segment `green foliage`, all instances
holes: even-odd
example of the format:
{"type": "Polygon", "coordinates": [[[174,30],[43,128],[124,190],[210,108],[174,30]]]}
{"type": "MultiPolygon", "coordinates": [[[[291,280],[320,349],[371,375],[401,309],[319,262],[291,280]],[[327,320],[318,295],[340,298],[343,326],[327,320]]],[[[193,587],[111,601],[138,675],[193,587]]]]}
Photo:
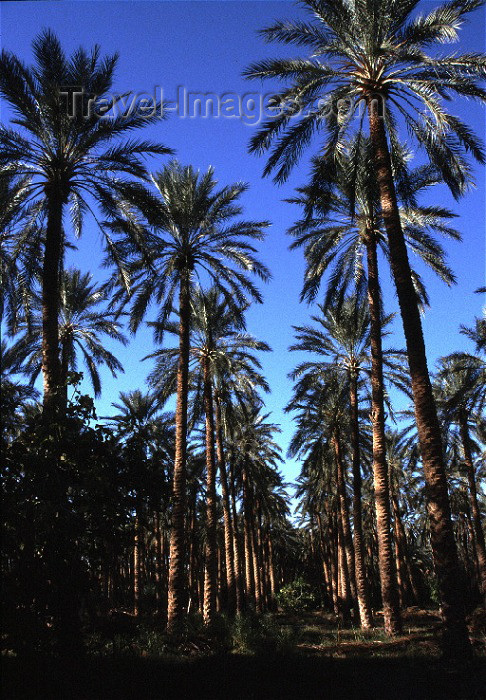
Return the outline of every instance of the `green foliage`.
{"type": "Polygon", "coordinates": [[[317,601],[317,597],[309,584],[299,577],[285,586],[276,595],[278,605],[284,612],[298,613],[315,608],[317,601]]]}
{"type": "Polygon", "coordinates": [[[297,641],[297,632],[291,627],[280,625],[271,614],[262,617],[250,616],[238,616],[232,626],[232,647],[235,652],[240,653],[261,654],[265,655],[289,653],[293,650],[297,641]]]}

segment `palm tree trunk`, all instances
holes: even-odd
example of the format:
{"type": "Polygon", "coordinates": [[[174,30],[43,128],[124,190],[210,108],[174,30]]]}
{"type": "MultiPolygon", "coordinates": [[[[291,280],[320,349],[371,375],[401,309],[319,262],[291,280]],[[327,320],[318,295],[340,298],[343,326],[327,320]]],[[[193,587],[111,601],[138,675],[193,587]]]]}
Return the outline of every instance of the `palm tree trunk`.
{"type": "Polygon", "coordinates": [[[160,512],[158,509],[154,514],[155,550],[155,587],[156,609],[157,614],[161,614],[162,600],[162,592],[164,579],[163,566],[163,540],[161,526],[160,512]]]}
{"type": "Polygon", "coordinates": [[[140,588],[140,524],[138,514],[135,515],[134,533],[133,560],[133,614],[136,618],[139,614],[140,588]]]}
{"type": "Polygon", "coordinates": [[[267,536],[268,552],[268,559],[269,581],[270,594],[269,599],[270,609],[273,610],[275,609],[276,583],[275,572],[274,555],[274,551],[273,546],[272,537],[269,531],[267,536]]]}
{"type": "Polygon", "coordinates": [[[371,99],[368,106],[370,133],[381,203],[381,210],[387,234],[391,268],[396,288],[404,330],[411,379],[416,421],[425,476],[432,549],[440,596],[444,623],[443,650],[446,655],[456,657],[468,657],[472,654],[465,618],[464,602],[460,585],[460,572],[456,544],[453,531],[441,433],[427,365],[426,353],[419,310],[411,273],[406,245],[401,225],[384,122],[371,99]]]}
{"type": "Polygon", "coordinates": [[[362,488],[360,455],[357,377],[356,373],[352,373],[350,377],[351,436],[352,452],[353,492],[354,549],[355,562],[356,589],[358,601],[360,619],[362,628],[367,629],[373,627],[372,614],[365,570],[362,521],[362,488]]]}
{"type": "Polygon", "coordinates": [[[486,606],[486,550],[484,532],[482,527],[480,511],[477,494],[477,489],[470,440],[469,431],[466,417],[463,415],[460,419],[460,431],[468,482],[470,502],[474,532],[475,546],[480,576],[481,591],[484,603],[486,606]]]}
{"type": "Polygon", "coordinates": [[[193,503],[190,509],[189,518],[189,578],[188,582],[189,598],[189,609],[197,609],[199,604],[198,583],[197,555],[196,550],[197,545],[196,538],[196,508],[195,497],[193,503]]]}
{"type": "Polygon", "coordinates": [[[206,625],[210,625],[214,623],[216,612],[217,575],[218,570],[217,553],[216,514],[216,466],[214,442],[214,416],[211,375],[209,359],[206,355],[203,360],[204,403],[205,411],[206,455],[206,552],[203,618],[206,625]]]}
{"type": "Polygon", "coordinates": [[[244,595],[243,571],[244,565],[244,555],[241,549],[240,542],[240,534],[238,530],[238,520],[236,504],[235,485],[234,472],[232,462],[230,462],[230,481],[231,511],[233,534],[234,568],[235,572],[236,596],[236,611],[239,616],[243,611],[245,602],[244,595]]]}
{"type": "Polygon", "coordinates": [[[350,524],[348,500],[346,492],[345,473],[345,467],[341,451],[340,436],[335,432],[332,439],[335,454],[336,464],[337,487],[339,502],[340,520],[342,528],[343,545],[346,556],[346,565],[348,577],[348,582],[353,608],[357,599],[356,590],[355,567],[354,551],[350,524]]]}
{"type": "Polygon", "coordinates": [[[60,381],[59,332],[60,275],[62,261],[63,239],[62,221],[63,217],[63,205],[62,198],[56,193],[51,193],[48,198],[48,208],[44,256],[42,274],[42,364],[44,391],[43,404],[48,417],[56,411],[60,381]]]}
{"type": "Polygon", "coordinates": [[[330,602],[334,601],[333,600],[332,566],[331,558],[328,556],[329,550],[326,546],[321,513],[316,509],[316,517],[319,535],[320,552],[322,563],[324,580],[327,594],[330,602]]]}
{"type": "Polygon", "coordinates": [[[179,355],[177,379],[175,459],[172,492],[172,500],[169,577],[168,588],[168,618],[167,631],[171,634],[176,633],[182,622],[184,611],[185,589],[185,530],[184,526],[186,502],[187,413],[188,401],[188,383],[190,322],[189,273],[186,269],[181,274],[179,304],[179,355]]]}
{"type": "Polygon", "coordinates": [[[392,636],[401,633],[401,626],[395,565],[391,543],[391,520],[389,490],[388,467],[386,459],[385,442],[384,392],[383,369],[382,332],[377,252],[374,232],[371,227],[367,232],[368,297],[370,316],[371,364],[372,406],[371,414],[373,437],[373,469],[378,551],[378,559],[385,631],[388,635],[392,636]]]}
{"type": "Polygon", "coordinates": [[[410,599],[412,596],[410,589],[410,581],[407,575],[408,571],[407,566],[408,553],[407,552],[407,539],[401,515],[398,494],[394,486],[393,470],[390,470],[390,496],[393,513],[396,565],[398,589],[401,608],[410,603],[410,599]]]}
{"type": "Polygon", "coordinates": [[[250,535],[253,563],[254,588],[255,608],[257,614],[263,613],[262,602],[261,565],[260,566],[257,535],[256,537],[255,519],[252,513],[250,520],[250,535]]]}
{"type": "Polygon", "coordinates": [[[246,469],[243,465],[242,475],[243,483],[243,508],[244,542],[245,564],[246,603],[246,607],[252,606],[255,600],[255,588],[254,583],[253,560],[251,534],[251,514],[246,469]]]}
{"type": "Polygon", "coordinates": [[[333,596],[333,609],[336,616],[340,615],[339,578],[339,559],[338,540],[337,517],[335,514],[333,509],[330,508],[328,518],[329,542],[330,552],[330,559],[332,574],[332,580],[333,586],[332,590],[333,596]]]}
{"type": "Polygon", "coordinates": [[[234,615],[236,607],[236,591],[233,540],[233,531],[231,519],[229,495],[223,441],[223,431],[221,411],[221,403],[218,391],[216,389],[215,394],[216,447],[217,449],[217,456],[219,467],[222,496],[224,527],[224,537],[226,564],[226,576],[228,596],[228,611],[231,616],[234,615]]]}

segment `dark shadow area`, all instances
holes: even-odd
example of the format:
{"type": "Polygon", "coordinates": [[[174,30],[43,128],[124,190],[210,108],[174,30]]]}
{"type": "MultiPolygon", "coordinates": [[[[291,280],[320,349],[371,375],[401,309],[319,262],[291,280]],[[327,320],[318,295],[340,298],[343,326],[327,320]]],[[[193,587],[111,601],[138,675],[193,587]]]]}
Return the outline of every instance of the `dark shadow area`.
{"type": "Polygon", "coordinates": [[[39,658],[27,663],[9,657],[3,661],[3,696],[4,700],[43,698],[64,700],[153,699],[203,699],[225,698],[229,700],[272,699],[290,698],[301,700],[332,698],[362,699],[456,700],[485,699],[486,695],[486,664],[484,659],[477,659],[466,668],[457,669],[440,662],[423,658],[409,659],[352,659],[310,658],[296,654],[276,657],[226,655],[184,660],[121,658],[96,658],[85,660],[75,668],[62,667],[61,662],[39,658]]]}

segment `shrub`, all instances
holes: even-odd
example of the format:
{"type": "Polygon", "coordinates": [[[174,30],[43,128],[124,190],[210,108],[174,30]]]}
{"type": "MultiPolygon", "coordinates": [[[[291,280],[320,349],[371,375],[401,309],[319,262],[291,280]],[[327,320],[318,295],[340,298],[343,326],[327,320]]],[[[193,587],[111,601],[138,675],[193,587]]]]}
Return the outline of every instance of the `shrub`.
{"type": "Polygon", "coordinates": [[[301,578],[297,578],[292,582],[283,587],[276,596],[279,607],[285,612],[299,613],[316,607],[317,597],[308,583],[301,578]]]}

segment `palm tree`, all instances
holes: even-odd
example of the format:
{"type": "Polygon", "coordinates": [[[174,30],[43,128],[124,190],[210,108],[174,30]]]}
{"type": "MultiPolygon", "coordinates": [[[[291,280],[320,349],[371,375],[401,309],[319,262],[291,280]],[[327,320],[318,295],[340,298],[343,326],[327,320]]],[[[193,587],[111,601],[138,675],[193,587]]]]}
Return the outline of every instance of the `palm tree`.
{"type": "MultiPolygon", "coordinates": [[[[195,276],[204,272],[218,288],[229,307],[245,306],[248,296],[261,303],[261,295],[247,274],[254,273],[264,280],[270,277],[266,267],[255,258],[255,250],[249,241],[261,240],[268,222],[257,221],[233,220],[241,215],[243,208],[236,202],[247,188],[246,184],[238,183],[216,190],[217,182],[212,168],[201,174],[190,166],[183,166],[174,161],[152,178],[158,193],[158,198],[147,197],[139,212],[153,233],[145,229],[150,248],[150,264],[128,245],[128,251],[134,255],[133,276],[134,283],[131,328],[136,330],[152,298],[161,306],[157,322],[161,333],[173,307],[174,298],[178,290],[179,300],[179,339],[176,411],[176,449],[174,466],[170,555],[168,620],[168,631],[175,631],[182,619],[185,584],[184,564],[185,538],[184,527],[185,505],[188,383],[190,347],[191,298],[195,276]]],[[[131,222],[120,220],[119,225],[123,231],[131,231],[131,222]]]]}
{"type": "MultiPolygon", "coordinates": [[[[207,624],[214,622],[216,581],[216,461],[219,467],[225,532],[225,547],[227,582],[230,612],[234,610],[236,596],[233,543],[233,538],[224,450],[222,415],[222,396],[227,402],[231,393],[241,396],[258,387],[268,390],[268,386],[259,372],[260,363],[251,350],[269,351],[269,346],[244,332],[244,309],[229,308],[216,286],[206,291],[195,288],[191,301],[190,367],[195,393],[193,404],[195,410],[202,405],[206,423],[206,498],[207,520],[206,529],[207,543],[204,618],[207,624]]],[[[156,358],[158,362],[149,377],[149,382],[162,401],[175,389],[176,383],[178,356],[178,349],[162,348],[143,359],[156,358]]],[[[173,334],[178,334],[177,324],[167,323],[164,330],[173,334]]]]}
{"type": "MultiPolygon", "coordinates": [[[[322,188],[324,160],[316,157],[310,186],[299,189],[300,195],[296,200],[304,207],[305,217],[290,230],[296,237],[293,247],[304,245],[307,267],[302,297],[311,300],[317,295],[326,269],[333,268],[328,284],[325,303],[340,303],[348,287],[353,285],[359,299],[366,283],[370,321],[372,418],[373,432],[373,468],[378,525],[380,579],[385,610],[385,626],[391,634],[400,630],[397,598],[393,572],[390,532],[390,506],[386,457],[383,366],[384,360],[382,337],[383,318],[379,275],[378,248],[388,259],[389,253],[381,218],[377,215],[378,197],[369,139],[361,138],[349,143],[346,152],[339,155],[334,186],[329,181],[327,190],[322,188]],[[366,273],[361,258],[366,257],[366,273]]],[[[407,173],[405,167],[407,154],[403,150],[395,155],[401,168],[399,181],[400,191],[412,204],[401,207],[400,214],[407,245],[437,274],[450,285],[455,279],[444,260],[444,250],[430,235],[436,232],[457,239],[460,235],[446,223],[453,214],[447,210],[439,207],[418,206],[416,199],[419,192],[435,182],[437,175],[429,168],[419,168],[407,173]]],[[[412,274],[417,297],[422,305],[428,304],[427,292],[418,273],[413,269],[412,274]]],[[[401,389],[409,393],[408,381],[401,379],[395,371],[394,380],[401,389]]]]}
{"type": "Polygon", "coordinates": [[[285,409],[297,411],[297,428],[291,441],[288,452],[289,456],[305,457],[302,473],[304,477],[317,472],[319,481],[325,481],[328,485],[323,488],[328,497],[335,492],[334,507],[330,507],[335,513],[334,542],[336,565],[334,569],[334,584],[340,579],[342,595],[336,589],[337,610],[340,610],[342,603],[346,600],[345,615],[350,600],[356,601],[355,565],[346,482],[347,464],[346,439],[350,431],[349,390],[349,382],[340,368],[330,366],[319,371],[309,371],[301,375],[295,387],[293,397],[285,409]],[[335,484],[333,488],[329,484],[335,484]]]}
{"type": "Polygon", "coordinates": [[[10,174],[0,177],[0,199],[2,206],[0,217],[0,319],[5,322],[9,333],[13,334],[17,333],[19,316],[29,317],[31,297],[31,291],[35,284],[34,280],[40,275],[38,251],[41,244],[42,229],[37,219],[38,205],[28,203],[28,192],[25,186],[28,179],[10,174]],[[24,240],[16,241],[13,231],[23,227],[26,233],[24,240]]]}
{"type": "Polygon", "coordinates": [[[441,358],[437,378],[436,387],[441,417],[449,432],[449,440],[456,438],[462,450],[464,467],[466,472],[476,547],[476,553],[480,577],[480,588],[484,600],[486,600],[486,548],[479,504],[473,453],[478,451],[478,446],[473,437],[479,438],[479,443],[484,432],[484,408],[486,401],[486,362],[482,358],[463,353],[455,353],[447,357],[441,358]]]}
{"type": "Polygon", "coordinates": [[[469,169],[462,155],[468,151],[480,162],[484,162],[484,153],[480,142],[462,121],[444,110],[442,100],[454,95],[486,100],[486,91],[477,83],[484,75],[484,56],[474,53],[433,56],[426,49],[437,44],[458,39],[457,30],[465,15],[481,5],[481,0],[460,0],[440,6],[427,15],[411,16],[419,0],[375,0],[364,3],[359,0],[304,0],[304,6],[313,14],[314,22],[278,22],[264,31],[264,38],[311,49],[312,58],[264,60],[249,67],[245,74],[250,78],[283,80],[291,84],[275,99],[276,117],[267,121],[251,141],[250,150],[261,153],[273,147],[264,173],[276,170],[276,181],[283,181],[317,130],[325,132],[323,150],[332,176],[334,154],[341,148],[347,133],[355,126],[361,131],[367,119],[383,220],[388,240],[391,267],[397,292],[406,340],[416,417],[428,494],[432,543],[444,618],[444,652],[453,655],[470,654],[461,593],[458,584],[458,560],[452,525],[441,434],[427,364],[421,321],[398,208],[393,169],[397,170],[396,148],[398,144],[397,115],[401,118],[456,197],[464,192],[469,182],[469,169]],[[366,109],[358,119],[361,105],[366,109]]]}
{"type": "MultiPolygon", "coordinates": [[[[72,268],[63,272],[60,290],[59,335],[60,345],[61,371],[59,379],[59,389],[62,393],[64,406],[67,400],[68,373],[77,371],[79,355],[83,358],[96,397],[101,394],[101,381],[98,369],[99,365],[106,365],[115,378],[118,371],[123,373],[123,367],[114,355],[104,345],[106,336],[125,345],[128,339],[122,334],[114,313],[100,306],[106,302],[106,293],[102,286],[98,286],[92,282],[92,275],[72,268]]],[[[29,376],[32,385],[41,371],[42,363],[42,300],[40,295],[32,292],[31,318],[20,323],[20,330],[24,332],[20,339],[12,346],[12,351],[23,365],[23,372],[29,376]]]]}
{"type": "MultiPolygon", "coordinates": [[[[315,158],[311,185],[299,190],[300,196],[295,200],[304,207],[305,217],[290,230],[296,237],[293,247],[304,245],[307,264],[302,297],[310,302],[317,296],[325,270],[332,269],[324,304],[340,304],[348,288],[353,285],[359,299],[366,283],[370,323],[373,447],[373,467],[378,524],[380,579],[385,609],[385,626],[390,633],[399,631],[399,619],[393,570],[390,530],[390,508],[385,447],[385,437],[382,329],[383,325],[378,262],[378,247],[388,257],[388,250],[381,220],[377,213],[378,198],[369,141],[364,138],[349,143],[345,152],[339,155],[334,186],[326,190],[322,188],[324,159],[315,158]],[[366,257],[367,267],[362,264],[362,257],[366,257]]],[[[413,206],[402,207],[400,211],[407,243],[441,278],[450,283],[455,279],[444,261],[442,248],[432,239],[430,233],[436,231],[457,239],[460,235],[445,223],[452,213],[439,207],[420,207],[416,201],[417,194],[435,181],[435,175],[427,167],[404,173],[406,153],[402,152],[399,159],[402,167],[401,190],[413,201],[413,206]]],[[[427,303],[427,294],[419,275],[413,270],[414,283],[422,304],[427,303]]],[[[408,382],[401,380],[395,371],[394,381],[408,393],[408,382]]]]}
{"type": "MultiPolygon", "coordinates": [[[[114,428],[118,439],[123,443],[130,471],[129,482],[133,485],[134,495],[133,566],[133,615],[139,615],[140,593],[141,546],[143,537],[144,511],[147,507],[150,494],[150,481],[160,482],[160,475],[167,480],[167,470],[161,470],[161,453],[163,453],[166,466],[173,455],[172,445],[174,440],[173,427],[173,416],[169,414],[161,414],[161,405],[157,397],[152,394],[143,393],[139,389],[128,392],[120,392],[119,401],[111,404],[119,412],[107,419],[114,428]],[[158,475],[159,479],[150,479],[151,472],[158,475]]],[[[156,506],[159,512],[161,505],[159,501],[156,506]]]]}
{"type": "MultiPolygon", "coordinates": [[[[150,117],[135,110],[129,115],[99,117],[99,101],[110,94],[117,62],[117,55],[101,58],[98,45],[89,53],[80,47],[69,58],[65,54],[58,39],[49,29],[39,34],[32,43],[36,64],[32,67],[26,66],[12,53],[3,50],[0,59],[0,93],[14,112],[14,122],[21,130],[0,126],[0,179],[17,176],[22,184],[20,195],[14,203],[14,210],[21,210],[28,202],[31,212],[14,232],[17,239],[24,247],[32,231],[32,223],[39,219],[43,222],[41,276],[42,302],[42,367],[44,379],[44,407],[49,410],[55,408],[55,396],[61,384],[61,363],[59,353],[59,312],[61,275],[66,244],[65,216],[68,206],[73,230],[76,236],[81,235],[84,215],[92,210],[93,199],[107,214],[118,211],[119,202],[127,191],[133,194],[137,186],[124,177],[146,178],[148,174],[142,160],[147,155],[169,153],[169,148],[138,139],[118,140],[129,132],[152,123],[159,118],[159,111],[150,117]]],[[[12,197],[2,189],[8,200],[2,199],[2,208],[12,206],[12,197]]],[[[107,247],[113,245],[107,229],[102,226],[107,247]]]]}
{"type": "Polygon", "coordinates": [[[311,366],[318,372],[322,373],[331,367],[336,371],[342,371],[349,386],[349,400],[351,416],[351,432],[353,475],[353,507],[356,590],[357,594],[361,624],[363,628],[370,628],[372,624],[372,615],[367,586],[364,559],[361,504],[361,468],[359,436],[358,384],[363,365],[367,365],[369,337],[369,320],[366,307],[357,305],[350,297],[339,311],[331,310],[326,311],[321,307],[322,317],[313,317],[313,321],[318,324],[317,328],[307,327],[295,327],[297,343],[291,346],[289,350],[301,350],[329,357],[329,362],[309,363],[301,364],[291,375],[294,379],[302,373],[311,370],[311,366]]]}
{"type": "Polygon", "coordinates": [[[5,438],[15,434],[21,429],[23,422],[20,411],[30,405],[26,402],[38,400],[38,392],[34,387],[20,383],[18,380],[14,380],[14,375],[21,373],[22,369],[16,353],[2,340],[0,346],[0,412],[1,412],[5,438]]]}
{"type": "Polygon", "coordinates": [[[237,480],[241,495],[242,508],[244,555],[244,576],[247,608],[254,605],[256,613],[263,612],[265,597],[261,541],[261,522],[262,506],[269,508],[268,492],[274,493],[283,486],[277,465],[281,460],[280,449],[274,440],[274,434],[281,431],[276,425],[267,421],[269,414],[262,414],[262,400],[254,393],[243,397],[230,409],[227,436],[233,478],[232,483],[233,496],[237,480]]]}

